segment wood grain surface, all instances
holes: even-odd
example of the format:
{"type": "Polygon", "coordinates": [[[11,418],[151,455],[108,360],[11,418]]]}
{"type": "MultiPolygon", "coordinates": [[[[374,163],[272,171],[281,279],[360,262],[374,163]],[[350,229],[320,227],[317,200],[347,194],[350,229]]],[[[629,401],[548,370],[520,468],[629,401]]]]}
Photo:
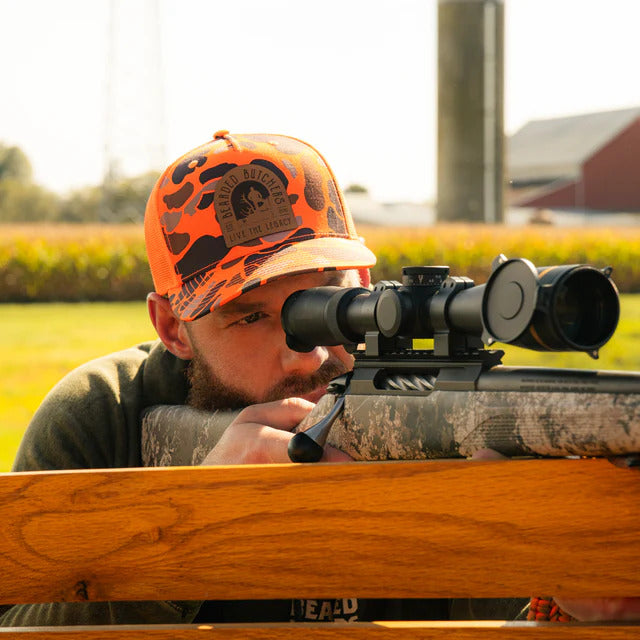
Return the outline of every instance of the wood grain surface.
{"type": "Polygon", "coordinates": [[[571,624],[483,621],[463,622],[400,622],[349,623],[295,623],[231,624],[201,625],[154,625],[136,626],[29,628],[0,629],[0,636],[5,640],[23,640],[27,637],[35,636],[40,640],[202,640],[209,638],[218,638],[225,640],[374,640],[502,640],[517,638],[525,640],[629,640],[640,638],[640,626],[631,623],[601,624],[571,623],[571,624]]]}
{"type": "Polygon", "coordinates": [[[0,474],[0,603],[84,600],[228,599],[315,597],[519,597],[532,595],[579,596],[640,596],[640,575],[638,571],[640,515],[640,472],[619,468],[602,459],[569,460],[372,462],[338,464],[138,469],[0,474]]]}

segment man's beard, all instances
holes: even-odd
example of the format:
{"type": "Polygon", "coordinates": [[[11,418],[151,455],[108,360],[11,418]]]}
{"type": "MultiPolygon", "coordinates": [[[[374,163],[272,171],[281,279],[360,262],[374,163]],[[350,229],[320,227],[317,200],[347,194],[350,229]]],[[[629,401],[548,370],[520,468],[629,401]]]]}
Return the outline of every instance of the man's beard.
{"type": "Polygon", "coordinates": [[[281,380],[266,392],[263,398],[232,388],[229,384],[222,381],[215,373],[211,371],[204,359],[196,352],[188,367],[187,373],[190,389],[187,399],[187,404],[195,408],[209,411],[218,410],[239,409],[250,405],[293,397],[298,397],[325,386],[334,378],[348,372],[349,368],[342,362],[334,357],[322,364],[316,372],[309,376],[302,377],[297,375],[289,376],[281,380]]]}

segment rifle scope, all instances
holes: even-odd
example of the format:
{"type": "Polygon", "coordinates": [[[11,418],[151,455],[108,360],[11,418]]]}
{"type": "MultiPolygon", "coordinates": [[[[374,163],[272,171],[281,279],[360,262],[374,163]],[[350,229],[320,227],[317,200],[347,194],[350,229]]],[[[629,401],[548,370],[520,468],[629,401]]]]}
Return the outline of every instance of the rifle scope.
{"type": "Polygon", "coordinates": [[[282,310],[282,323],[289,347],[298,351],[310,351],[316,346],[363,344],[368,333],[376,332],[392,343],[395,339],[434,338],[436,355],[452,356],[457,351],[468,350],[470,344],[478,345],[477,337],[486,345],[500,342],[540,351],[583,351],[594,357],[615,331],[619,318],[619,299],[617,289],[610,277],[611,268],[600,270],[588,265],[562,265],[536,268],[529,260],[497,257],[492,273],[485,284],[474,286],[473,281],[465,277],[451,277],[447,266],[403,267],[402,283],[382,280],[372,290],[360,288],[321,287],[295,292],[286,300],[282,310]],[[438,339],[445,335],[446,352],[437,353],[438,339]],[[449,340],[454,335],[463,340],[449,340]],[[467,336],[477,339],[469,343],[467,336]]]}

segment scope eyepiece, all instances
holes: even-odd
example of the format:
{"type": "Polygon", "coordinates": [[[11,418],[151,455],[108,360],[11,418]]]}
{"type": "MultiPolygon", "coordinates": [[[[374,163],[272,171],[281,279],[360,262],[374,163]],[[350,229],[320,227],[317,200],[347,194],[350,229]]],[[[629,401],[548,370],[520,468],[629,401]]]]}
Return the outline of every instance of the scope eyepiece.
{"type": "Polygon", "coordinates": [[[370,298],[371,292],[367,289],[358,287],[350,288],[331,286],[324,286],[295,292],[288,297],[283,306],[281,314],[281,320],[289,348],[301,352],[309,352],[319,345],[328,346],[357,343],[365,332],[375,328],[370,298]]]}

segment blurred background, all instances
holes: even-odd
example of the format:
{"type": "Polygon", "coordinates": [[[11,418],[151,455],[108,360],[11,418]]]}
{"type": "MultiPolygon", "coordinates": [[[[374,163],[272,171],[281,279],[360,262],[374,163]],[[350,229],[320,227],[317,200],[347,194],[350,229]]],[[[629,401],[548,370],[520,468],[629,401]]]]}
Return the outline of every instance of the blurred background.
{"type": "MultiPolygon", "coordinates": [[[[454,127],[444,122],[456,100],[467,97],[469,128],[475,115],[491,130],[500,124],[505,134],[505,185],[515,176],[518,185],[565,177],[567,167],[523,173],[522,166],[548,164],[550,151],[567,155],[567,146],[588,138],[569,160],[575,165],[589,158],[589,152],[610,141],[633,120],[633,113],[565,125],[572,133],[546,127],[542,141],[538,130],[518,139],[518,133],[533,121],[569,118],[587,114],[640,109],[640,86],[636,80],[640,4],[627,0],[457,0],[453,2],[432,0],[326,0],[308,5],[289,0],[220,3],[203,0],[57,0],[0,0],[2,27],[0,54],[3,63],[0,135],[3,157],[0,179],[7,179],[7,146],[23,163],[14,172],[50,193],[33,198],[33,211],[12,211],[5,193],[0,220],[44,218],[73,221],[92,215],[82,207],[93,207],[96,220],[138,220],[142,214],[133,194],[146,188],[145,173],[155,171],[222,128],[237,132],[283,132],[312,142],[330,161],[343,187],[355,187],[355,209],[358,216],[382,224],[389,217],[379,204],[393,205],[409,223],[431,222],[438,193],[438,99],[445,100],[440,128],[449,140],[454,127]],[[565,148],[549,147],[557,135],[564,136],[565,148]],[[53,205],[50,192],[63,199],[59,209],[53,205]],[[95,186],[104,187],[96,210],[95,186]],[[132,198],[130,207],[109,200],[132,198]]],[[[533,203],[529,208],[549,208],[521,195],[506,200],[507,221],[512,202],[533,203]]],[[[596,202],[599,209],[630,209],[633,202],[596,202]]],[[[575,209],[596,209],[578,198],[575,209]]],[[[483,160],[491,163],[491,149],[483,160]]]]}
{"type": "MultiPolygon", "coordinates": [[[[631,0],[330,0],[309,3],[287,0],[220,2],[200,0],[0,0],[2,87],[0,105],[0,352],[0,470],[9,469],[20,435],[46,392],[62,375],[85,360],[154,336],[143,303],[151,285],[140,228],[146,200],[160,169],[181,154],[211,138],[215,131],[285,133],[310,142],[328,158],[344,190],[361,233],[380,258],[372,277],[397,279],[406,264],[449,264],[453,273],[483,281],[495,254],[527,257],[537,265],[587,262],[602,267],[612,264],[622,299],[623,316],[616,336],[602,351],[598,367],[640,370],[640,85],[638,78],[640,4],[631,0]]],[[[508,349],[509,363],[591,367],[585,354],[540,354],[508,349]]]]}

